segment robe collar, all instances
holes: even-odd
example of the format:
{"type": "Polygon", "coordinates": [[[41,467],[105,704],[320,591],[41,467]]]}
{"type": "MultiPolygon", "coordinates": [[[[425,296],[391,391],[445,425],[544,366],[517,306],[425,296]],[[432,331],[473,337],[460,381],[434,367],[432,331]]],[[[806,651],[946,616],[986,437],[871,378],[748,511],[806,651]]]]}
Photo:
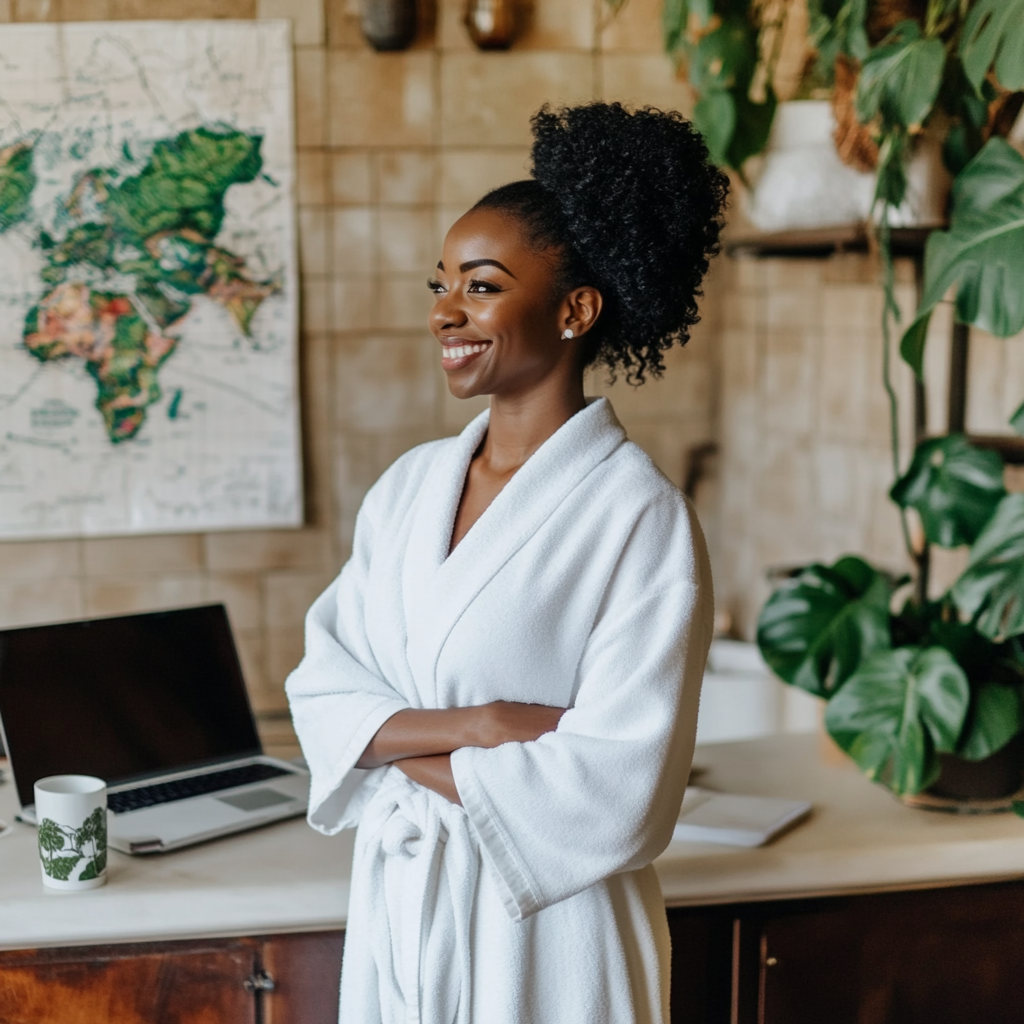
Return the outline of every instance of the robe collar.
{"type": "Polygon", "coordinates": [[[513,476],[450,555],[448,549],[470,461],[485,435],[489,421],[489,410],[477,417],[447,446],[431,470],[417,503],[405,558],[403,588],[407,625],[407,658],[421,694],[433,693],[437,698],[435,669],[443,645],[462,613],[501,568],[526,543],[588,474],[626,441],[626,435],[606,397],[592,399],[541,446],[513,476]]]}

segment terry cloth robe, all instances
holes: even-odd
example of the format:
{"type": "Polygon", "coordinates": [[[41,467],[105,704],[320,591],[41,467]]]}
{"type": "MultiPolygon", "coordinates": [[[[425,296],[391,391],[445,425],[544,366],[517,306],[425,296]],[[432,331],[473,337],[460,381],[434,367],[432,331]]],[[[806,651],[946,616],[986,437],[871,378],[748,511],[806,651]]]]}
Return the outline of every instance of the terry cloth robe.
{"type": "Polygon", "coordinates": [[[343,1024],[645,1024],[668,1022],[669,938],[662,896],[651,861],[669,844],[692,758],[701,680],[712,632],[713,600],[706,550],[694,514],[681,494],[626,435],[603,397],[573,417],[522,466],[449,556],[450,538],[468,467],[488,427],[485,412],[457,437],[426,444],[402,456],[370,490],[358,515],[351,560],[307,614],[305,658],[287,681],[294,723],[312,773],[309,824],[327,834],[357,826],[339,1015],[343,1024]],[[533,742],[455,750],[450,761],[463,808],[412,782],[393,765],[367,770],[354,767],[369,741],[390,716],[403,709],[480,705],[497,699],[570,708],[555,730],[533,742]]]}

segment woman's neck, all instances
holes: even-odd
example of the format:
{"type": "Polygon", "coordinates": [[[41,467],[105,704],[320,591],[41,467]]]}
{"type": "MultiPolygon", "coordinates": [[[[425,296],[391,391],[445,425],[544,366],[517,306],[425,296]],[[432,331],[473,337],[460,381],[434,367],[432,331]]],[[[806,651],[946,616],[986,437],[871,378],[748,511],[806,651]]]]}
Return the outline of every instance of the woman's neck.
{"type": "Polygon", "coordinates": [[[524,393],[511,396],[493,395],[491,399],[489,426],[479,457],[498,475],[510,475],[518,469],[555,433],[570,419],[586,406],[581,372],[568,379],[550,379],[524,393]]]}

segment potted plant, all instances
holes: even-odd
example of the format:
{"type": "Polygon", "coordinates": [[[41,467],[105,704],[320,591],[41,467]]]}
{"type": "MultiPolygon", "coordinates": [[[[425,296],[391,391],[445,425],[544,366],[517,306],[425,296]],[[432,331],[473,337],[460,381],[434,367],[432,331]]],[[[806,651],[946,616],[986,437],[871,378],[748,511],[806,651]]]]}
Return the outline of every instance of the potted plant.
{"type": "MultiPolygon", "coordinates": [[[[924,282],[918,313],[902,334],[900,354],[921,378],[928,320],[937,303],[953,291],[955,320],[1006,338],[1024,328],[1024,159],[1006,140],[1024,102],[1024,2],[1017,0],[808,0],[812,55],[806,75],[819,88],[846,89],[845,141],[859,131],[861,149],[876,150],[872,219],[882,260],[884,362],[881,376],[889,401],[894,484],[889,495],[899,507],[913,576],[897,577],[856,556],[808,566],[778,587],[762,611],[756,636],[764,658],[780,678],[826,700],[826,729],[867,775],[905,798],[931,788],[955,797],[1005,796],[1020,787],[1022,762],[1017,750],[1024,727],[1024,494],[1007,493],[999,452],[978,448],[961,433],[921,440],[908,467],[901,464],[897,397],[890,378],[891,335],[899,320],[889,242],[892,219],[906,197],[908,159],[915,140],[927,132],[937,139],[953,180],[947,229],[931,231],[925,247],[924,282]],[[944,594],[929,598],[927,585],[928,545],[969,546],[968,567],[944,594]],[[970,778],[972,764],[989,770],[980,780],[970,778]]],[[[766,145],[776,107],[771,87],[772,47],[765,43],[771,12],[787,5],[786,0],[665,0],[666,47],[681,60],[697,95],[694,117],[718,160],[738,170],[766,145]]],[[[1024,435],[1024,404],[1010,424],[1024,435]]]]}

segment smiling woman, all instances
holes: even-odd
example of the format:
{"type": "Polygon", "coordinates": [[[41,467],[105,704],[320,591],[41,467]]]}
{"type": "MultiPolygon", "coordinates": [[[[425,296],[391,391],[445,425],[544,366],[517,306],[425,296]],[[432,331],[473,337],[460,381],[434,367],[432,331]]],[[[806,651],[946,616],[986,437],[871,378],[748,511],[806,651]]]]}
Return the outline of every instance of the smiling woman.
{"type": "Polygon", "coordinates": [[[668,1020],[668,932],[652,861],[670,840],[692,757],[700,683],[712,632],[713,602],[706,551],[692,508],[623,432],[607,400],[584,398],[583,369],[597,361],[637,382],[662,370],[661,352],[688,337],[703,276],[716,249],[726,181],[710,164],[701,137],[677,114],[597,104],[535,115],[534,178],[493,190],[450,229],[430,287],[437,296],[429,320],[450,389],[457,398],[490,395],[490,409],[456,438],[424,445],[403,456],[370,491],[358,516],[352,559],[308,613],[306,657],[287,682],[296,728],[312,772],[310,824],[326,833],[358,826],[341,993],[341,1024],[508,1024],[539,1021],[659,1024],[668,1020]]]}

